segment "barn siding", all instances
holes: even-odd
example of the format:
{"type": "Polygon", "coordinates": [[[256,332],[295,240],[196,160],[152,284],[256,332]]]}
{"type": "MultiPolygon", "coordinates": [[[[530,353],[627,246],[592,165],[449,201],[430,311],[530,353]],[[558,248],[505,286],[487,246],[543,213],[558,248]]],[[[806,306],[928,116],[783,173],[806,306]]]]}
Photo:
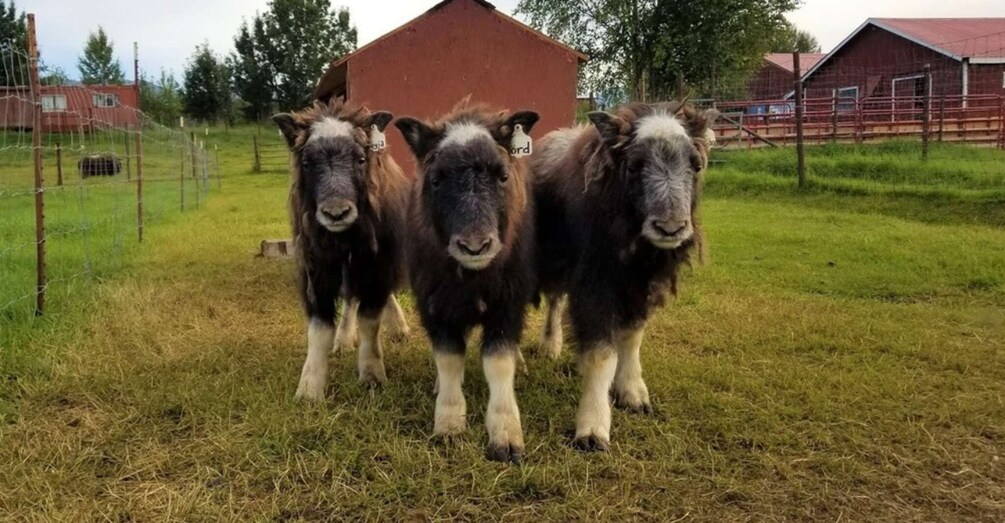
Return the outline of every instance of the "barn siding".
{"type": "Polygon", "coordinates": [[[793,73],[782,68],[769,61],[765,60],[761,68],[748,83],[748,96],[753,100],[778,100],[783,98],[787,94],[793,91],[794,80],[793,73]]]}
{"type": "MultiPolygon", "coordinates": [[[[398,116],[411,116],[433,119],[447,112],[463,97],[471,95],[473,100],[486,102],[512,110],[535,110],[542,116],[531,135],[539,137],[551,130],[572,124],[575,118],[578,61],[576,55],[497,16],[489,9],[471,0],[461,0],[449,3],[408,25],[405,29],[391,33],[350,57],[348,61],[348,95],[350,99],[364,103],[375,110],[387,110],[398,116]]],[[[414,161],[399,132],[387,132],[392,156],[410,174],[414,168],[414,161]]]]}
{"type": "MultiPolygon", "coordinates": [[[[121,128],[137,125],[137,97],[133,85],[122,86],[42,86],[41,95],[65,95],[67,103],[66,111],[42,112],[42,132],[75,132],[85,130],[113,127],[121,128]],[[112,108],[93,107],[93,94],[117,94],[120,104],[112,108]]],[[[28,129],[32,127],[31,94],[27,87],[4,88],[0,101],[0,125],[8,129],[28,129]]]]}

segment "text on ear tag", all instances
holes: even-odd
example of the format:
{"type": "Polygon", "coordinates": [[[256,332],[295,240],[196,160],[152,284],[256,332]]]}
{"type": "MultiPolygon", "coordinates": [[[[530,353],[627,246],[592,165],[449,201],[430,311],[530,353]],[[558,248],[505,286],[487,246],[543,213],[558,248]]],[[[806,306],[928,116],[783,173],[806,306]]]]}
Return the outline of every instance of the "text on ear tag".
{"type": "Polygon", "coordinates": [[[517,157],[530,156],[533,152],[532,140],[530,136],[524,133],[521,123],[514,126],[514,131],[512,136],[510,152],[512,156],[517,157]]]}
{"type": "Polygon", "coordinates": [[[370,136],[370,144],[369,146],[372,151],[378,151],[386,148],[386,137],[384,133],[378,129],[376,125],[371,125],[370,136]]]}

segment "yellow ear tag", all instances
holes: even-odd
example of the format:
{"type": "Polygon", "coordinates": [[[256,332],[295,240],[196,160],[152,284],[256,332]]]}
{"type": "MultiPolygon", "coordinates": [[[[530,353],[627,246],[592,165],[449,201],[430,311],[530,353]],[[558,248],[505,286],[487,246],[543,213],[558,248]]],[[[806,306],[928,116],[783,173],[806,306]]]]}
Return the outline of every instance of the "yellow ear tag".
{"type": "Polygon", "coordinates": [[[524,133],[522,125],[516,124],[513,132],[510,151],[512,156],[517,157],[530,156],[533,152],[533,146],[531,137],[524,133]]]}
{"type": "Polygon", "coordinates": [[[376,125],[371,125],[370,136],[370,149],[373,151],[379,151],[386,148],[386,137],[384,133],[378,129],[376,125]]]}

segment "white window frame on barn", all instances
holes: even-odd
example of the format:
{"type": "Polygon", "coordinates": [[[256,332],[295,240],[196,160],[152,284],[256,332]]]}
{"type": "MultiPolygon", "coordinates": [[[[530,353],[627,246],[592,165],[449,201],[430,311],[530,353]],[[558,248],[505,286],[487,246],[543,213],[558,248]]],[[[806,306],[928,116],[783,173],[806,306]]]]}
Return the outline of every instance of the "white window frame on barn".
{"type": "Polygon", "coordinates": [[[42,112],[65,112],[67,108],[66,96],[61,94],[50,94],[48,95],[41,95],[42,112]]]}
{"type": "Polygon", "coordinates": [[[836,106],[835,108],[837,112],[852,112],[856,110],[857,103],[859,99],[859,86],[854,86],[842,87],[835,89],[834,96],[837,100],[836,106]],[[846,101],[849,99],[853,99],[855,101],[846,101]],[[848,94],[852,92],[855,94],[848,94]]]}
{"type": "Polygon", "coordinates": [[[94,107],[101,108],[110,108],[118,106],[119,104],[118,96],[116,94],[104,93],[97,93],[92,96],[94,107]]]}
{"type": "MultiPolygon", "coordinates": [[[[896,86],[898,81],[903,81],[916,80],[925,78],[925,74],[921,73],[902,77],[893,78],[891,81],[891,89],[890,93],[891,103],[891,121],[896,121],[897,113],[897,105],[896,86]]],[[[926,94],[930,97],[932,90],[932,83],[930,80],[927,85],[928,89],[926,94]]],[[[915,98],[912,96],[908,98],[915,98]]]]}

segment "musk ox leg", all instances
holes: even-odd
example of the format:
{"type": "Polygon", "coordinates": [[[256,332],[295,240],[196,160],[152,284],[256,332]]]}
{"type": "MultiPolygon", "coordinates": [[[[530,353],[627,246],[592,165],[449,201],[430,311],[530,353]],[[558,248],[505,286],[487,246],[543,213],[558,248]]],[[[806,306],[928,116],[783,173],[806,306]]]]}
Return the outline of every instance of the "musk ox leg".
{"type": "Polygon", "coordinates": [[[323,401],[328,375],[328,354],[333,346],[334,334],[334,329],[331,322],[316,318],[311,318],[308,323],[308,353],[304,365],[296,394],[296,398],[312,401],[323,401]]]}
{"type": "Polygon", "coordinates": [[[483,367],[490,394],[485,418],[489,439],[487,450],[487,458],[496,461],[520,463],[524,449],[524,442],[519,410],[516,399],[514,382],[519,350],[514,344],[508,346],[489,348],[483,355],[483,367]]]}
{"type": "Polygon", "coordinates": [[[547,295],[547,311],[541,337],[540,346],[541,352],[553,360],[557,360],[560,356],[563,343],[562,312],[565,299],[563,295],[547,295]]]}
{"type": "Polygon", "coordinates": [[[573,445],[577,448],[588,451],[609,451],[611,415],[609,392],[614,376],[617,363],[617,356],[614,348],[606,344],[585,349],[578,357],[579,371],[583,378],[583,391],[577,413],[575,438],[573,445]]]}
{"type": "Polygon", "coordinates": [[[435,408],[434,435],[448,439],[464,432],[466,428],[466,403],[462,389],[465,360],[463,351],[459,352],[446,347],[434,347],[434,355],[437,371],[437,396],[435,408]]]}
{"type": "Polygon", "coordinates": [[[381,322],[379,310],[376,314],[360,314],[359,319],[360,344],[358,354],[358,362],[359,380],[366,385],[371,387],[383,385],[387,381],[379,335],[381,322]]]}
{"type": "Polygon", "coordinates": [[[407,323],[402,309],[394,294],[391,294],[383,312],[383,320],[390,335],[392,341],[401,341],[407,339],[410,335],[410,328],[407,323]]]}
{"type": "Polygon", "coordinates": [[[357,320],[359,305],[360,301],[356,298],[350,297],[346,299],[343,313],[338,324],[335,337],[334,351],[351,351],[355,346],[358,340],[357,320]]]}
{"type": "Polygon", "coordinates": [[[648,414],[652,412],[648,390],[642,376],[642,369],[639,354],[644,331],[644,325],[637,328],[624,330],[618,333],[617,340],[617,366],[611,391],[616,406],[629,411],[648,414]]]}

